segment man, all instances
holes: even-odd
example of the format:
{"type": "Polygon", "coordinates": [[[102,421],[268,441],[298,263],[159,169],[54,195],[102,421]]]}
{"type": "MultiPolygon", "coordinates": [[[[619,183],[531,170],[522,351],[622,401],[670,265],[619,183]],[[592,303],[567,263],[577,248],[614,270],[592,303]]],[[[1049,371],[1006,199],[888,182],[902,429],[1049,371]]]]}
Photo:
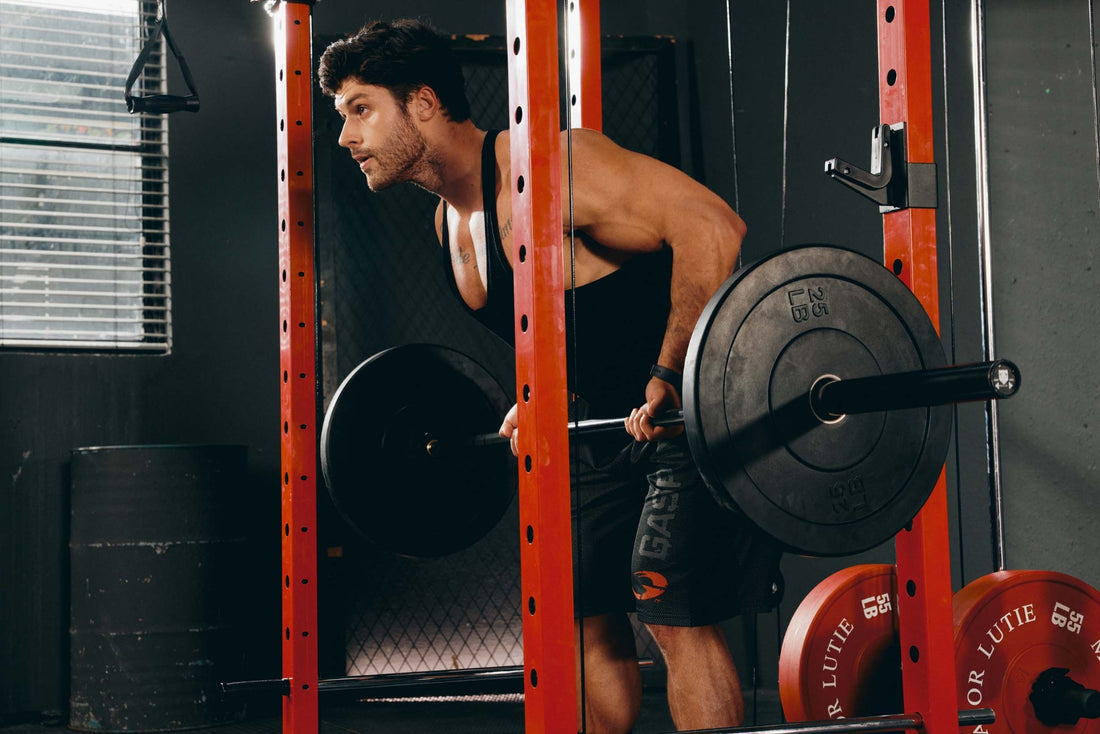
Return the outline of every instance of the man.
{"type": "MultiPolygon", "coordinates": [[[[576,237],[566,232],[567,312],[577,314],[568,327],[570,386],[593,416],[629,415],[625,427],[635,442],[622,438],[586,442],[572,451],[578,472],[573,489],[578,650],[583,647],[583,724],[587,732],[627,732],[640,709],[641,684],[628,612],[636,611],[655,639],[667,664],[669,704],[674,722],[680,730],[740,725],[744,708],[737,673],[718,622],[737,614],[771,608],[777,587],[779,551],[731,514],[719,511],[691,462],[681,428],[655,428],[651,416],[680,405],[679,380],[690,335],[705,303],[732,271],[747,227],[720,198],[679,171],[653,159],[624,150],[599,133],[577,129],[572,132],[572,169],[563,158],[562,181],[572,180],[573,202],[563,201],[565,228],[572,217],[576,237]]],[[[344,121],[338,144],[348,149],[373,191],[408,181],[440,196],[435,222],[450,284],[469,312],[510,343],[514,342],[509,134],[481,131],[470,119],[461,70],[444,37],[418,21],[375,22],[327,48],[320,62],[319,81],[344,121]]],[[[513,407],[500,430],[516,447],[516,411],[513,407]]]]}

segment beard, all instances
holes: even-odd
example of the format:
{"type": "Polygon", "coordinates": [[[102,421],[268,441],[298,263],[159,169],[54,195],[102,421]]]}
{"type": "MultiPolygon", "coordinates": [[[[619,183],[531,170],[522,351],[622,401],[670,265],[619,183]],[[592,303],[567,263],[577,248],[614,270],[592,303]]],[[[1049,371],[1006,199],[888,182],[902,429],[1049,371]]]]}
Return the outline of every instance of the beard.
{"type": "Polygon", "coordinates": [[[432,175],[432,168],[426,139],[412,121],[407,111],[402,108],[398,123],[377,151],[372,151],[373,164],[366,173],[367,184],[372,192],[378,192],[399,183],[410,182],[423,186],[429,181],[432,175]]]}

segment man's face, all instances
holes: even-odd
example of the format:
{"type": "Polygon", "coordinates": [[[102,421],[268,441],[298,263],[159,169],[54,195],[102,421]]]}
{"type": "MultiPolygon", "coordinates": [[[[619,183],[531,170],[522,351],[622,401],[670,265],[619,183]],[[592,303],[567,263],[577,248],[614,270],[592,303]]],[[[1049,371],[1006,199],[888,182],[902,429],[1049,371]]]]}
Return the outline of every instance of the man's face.
{"type": "Polygon", "coordinates": [[[376,192],[395,184],[409,181],[419,182],[417,174],[425,164],[426,141],[404,105],[400,104],[388,89],[349,78],[340,86],[335,97],[335,108],[344,121],[338,141],[340,146],[347,148],[366,177],[369,188],[376,192]]]}

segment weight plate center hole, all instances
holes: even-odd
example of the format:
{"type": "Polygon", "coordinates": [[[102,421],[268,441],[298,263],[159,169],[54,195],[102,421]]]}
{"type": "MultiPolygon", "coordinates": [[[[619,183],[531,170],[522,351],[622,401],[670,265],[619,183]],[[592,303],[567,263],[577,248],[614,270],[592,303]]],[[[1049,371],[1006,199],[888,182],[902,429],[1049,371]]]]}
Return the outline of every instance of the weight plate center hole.
{"type": "Polygon", "coordinates": [[[847,418],[846,414],[837,415],[823,409],[819,404],[821,392],[825,385],[841,381],[838,376],[831,374],[823,374],[816,379],[808,392],[810,410],[817,419],[822,423],[832,425],[839,424],[847,418]]]}

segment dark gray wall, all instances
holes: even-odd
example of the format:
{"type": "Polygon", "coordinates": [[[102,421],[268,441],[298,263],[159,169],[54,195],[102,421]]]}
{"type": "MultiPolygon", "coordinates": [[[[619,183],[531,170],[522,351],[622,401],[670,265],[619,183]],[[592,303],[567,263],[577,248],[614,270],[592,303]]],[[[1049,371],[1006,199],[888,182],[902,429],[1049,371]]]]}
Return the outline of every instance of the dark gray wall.
{"type": "Polygon", "coordinates": [[[1010,567],[1054,569],[1074,574],[1094,586],[1100,584],[1100,534],[1096,533],[1097,499],[1100,494],[1100,423],[1096,416],[1100,393],[1100,299],[1097,292],[1100,195],[1098,188],[1095,39],[1095,7],[1087,0],[989,2],[987,9],[991,239],[996,351],[1019,361],[1027,386],[1000,414],[1007,557],[1010,567]]]}
{"type": "MultiPolygon", "coordinates": [[[[256,575],[243,580],[242,603],[254,610],[255,632],[269,647],[278,634],[278,358],[273,67],[270,22],[257,4],[210,1],[172,4],[172,34],[186,55],[201,94],[202,110],[196,115],[175,114],[170,121],[170,189],[174,347],[170,356],[62,355],[0,352],[0,475],[5,477],[0,509],[0,713],[64,709],[68,698],[68,462],[72,447],[127,444],[206,443],[244,444],[249,448],[249,481],[238,490],[251,511],[243,520],[251,538],[256,575]]],[[[278,665],[278,650],[271,650],[272,665],[278,665]]]]}
{"type": "MultiPolygon", "coordinates": [[[[250,479],[240,491],[253,510],[248,520],[257,589],[245,601],[257,622],[251,662],[257,675],[271,675],[278,663],[278,402],[274,104],[269,20],[258,3],[193,0],[171,6],[173,35],[184,49],[202,94],[202,112],[170,120],[174,350],[169,357],[0,353],[0,475],[10,478],[0,497],[0,656],[0,714],[64,708],[67,682],[67,471],[69,450],[77,446],[146,443],[237,443],[249,446],[250,479]]],[[[997,352],[1016,360],[1025,372],[1025,390],[1000,412],[1010,565],[1065,570],[1100,585],[1100,541],[1091,529],[1095,514],[1097,437],[1091,412],[1096,406],[1097,298],[1093,275],[1097,199],[1095,73],[1090,52],[1088,0],[995,2],[989,11],[990,133],[997,352]]],[[[737,207],[751,227],[744,251],[749,258],[801,241],[832,241],[874,254],[882,247],[876,207],[823,177],[822,162],[836,155],[869,166],[869,132],[878,123],[873,2],[792,0],[789,27],[784,3],[731,2],[736,125],[732,125],[724,1],[604,0],[604,33],[677,37],[685,167],[737,207]]],[[[950,358],[963,361],[980,357],[968,16],[969,2],[933,3],[940,239],[942,330],[950,358]]],[[[949,461],[956,585],[991,569],[981,411],[970,407],[959,410],[959,445],[949,461]]],[[[317,35],[351,30],[368,17],[420,14],[449,32],[503,34],[503,3],[324,0],[314,10],[317,35]]],[[[782,624],[804,594],[831,570],[859,562],[892,560],[885,546],[860,557],[832,560],[787,558],[788,596],[778,621],[782,624]]],[[[774,685],[775,625],[770,617],[761,621],[761,685],[774,685]]]]}

